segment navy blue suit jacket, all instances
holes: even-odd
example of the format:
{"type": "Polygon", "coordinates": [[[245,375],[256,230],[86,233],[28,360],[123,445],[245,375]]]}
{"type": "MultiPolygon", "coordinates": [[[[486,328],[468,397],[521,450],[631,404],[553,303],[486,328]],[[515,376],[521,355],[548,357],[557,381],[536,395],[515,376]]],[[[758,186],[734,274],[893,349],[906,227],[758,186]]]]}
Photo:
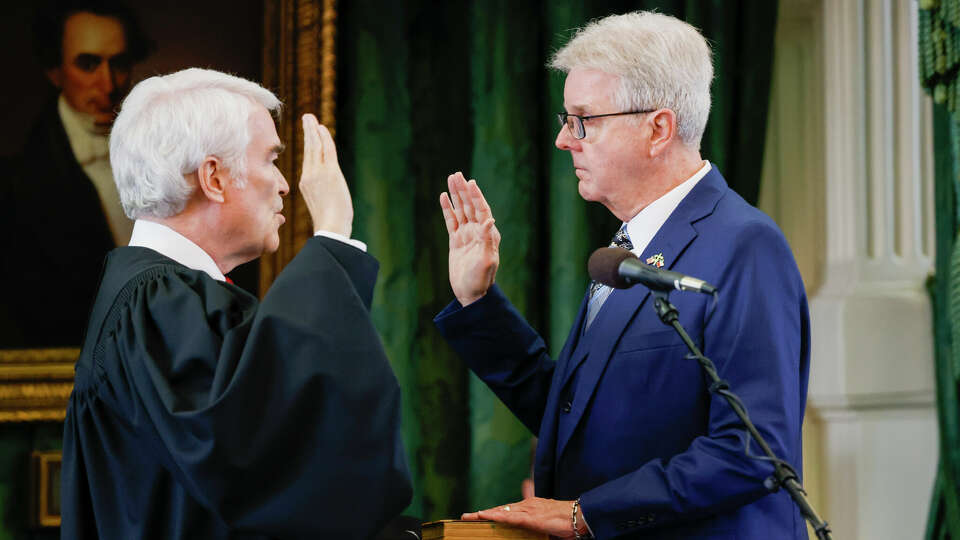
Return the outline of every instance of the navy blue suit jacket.
{"type": "MultiPolygon", "coordinates": [[[[745,430],[724,399],[710,395],[700,366],[689,358],[680,338],[657,318],[649,290],[641,286],[612,292],[587,332],[582,332],[586,298],[557,361],[550,359],[543,341],[495,285],[483,298],[464,308],[454,301],[434,320],[441,332],[469,365],[539,439],[535,465],[536,495],[558,499],[580,499],[584,514],[597,539],[625,536],[637,538],[784,539],[807,538],[804,521],[785,492],[768,493],[762,485],[773,466],[745,456],[745,430]]],[[[809,356],[809,317],[804,287],[789,246],[773,221],[732,191],[714,166],[677,207],[641,255],[642,261],[660,252],[667,268],[703,279],[719,287],[721,298],[714,309],[711,298],[689,292],[670,296],[680,313],[680,321],[745,404],[754,423],[776,453],[800,470],[802,423],[806,397],[809,356]]],[[[754,443],[749,452],[762,453],[754,443]]]]}

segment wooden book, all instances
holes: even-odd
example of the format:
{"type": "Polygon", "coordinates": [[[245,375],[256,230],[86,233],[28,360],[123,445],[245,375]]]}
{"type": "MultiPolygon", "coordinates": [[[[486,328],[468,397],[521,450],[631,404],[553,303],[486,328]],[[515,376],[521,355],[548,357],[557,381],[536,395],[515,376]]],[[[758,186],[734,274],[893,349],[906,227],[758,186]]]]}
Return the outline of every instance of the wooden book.
{"type": "Polygon", "coordinates": [[[548,540],[548,535],[510,525],[489,521],[441,520],[422,524],[422,540],[472,540],[495,539],[520,540],[548,540]]]}

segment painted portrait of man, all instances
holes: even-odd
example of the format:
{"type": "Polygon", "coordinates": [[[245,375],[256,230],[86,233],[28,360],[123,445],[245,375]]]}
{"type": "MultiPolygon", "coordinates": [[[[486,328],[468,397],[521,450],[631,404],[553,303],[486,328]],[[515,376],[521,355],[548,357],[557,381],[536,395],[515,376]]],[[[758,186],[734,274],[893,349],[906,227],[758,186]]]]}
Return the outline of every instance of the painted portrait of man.
{"type": "Polygon", "coordinates": [[[30,130],[22,152],[11,162],[7,188],[11,210],[7,215],[13,248],[5,259],[6,283],[14,284],[8,303],[16,323],[5,328],[4,347],[74,346],[79,343],[103,256],[110,250],[129,241],[132,225],[120,206],[110,167],[107,139],[117,108],[131,86],[131,66],[146,57],[151,49],[134,16],[125,5],[111,0],[79,0],[39,5],[33,23],[34,52],[50,83],[59,91],[54,99],[46,103],[30,130]]]}

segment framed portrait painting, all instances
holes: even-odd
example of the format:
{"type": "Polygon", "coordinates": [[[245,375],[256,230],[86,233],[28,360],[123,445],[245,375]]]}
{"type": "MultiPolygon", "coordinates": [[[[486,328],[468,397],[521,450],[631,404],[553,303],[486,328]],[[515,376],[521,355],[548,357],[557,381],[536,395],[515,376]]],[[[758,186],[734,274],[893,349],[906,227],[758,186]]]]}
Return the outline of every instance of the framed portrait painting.
{"type": "Polygon", "coordinates": [[[109,166],[109,128],[126,92],[141,79],[190,67],[209,67],[261,82],[285,103],[277,129],[288,148],[277,162],[291,185],[279,251],[237,268],[230,276],[240,286],[261,295],[311,234],[308,212],[296,192],[303,142],[297,117],[312,111],[329,127],[334,129],[336,9],[335,0],[280,0],[138,3],[115,0],[61,0],[14,4],[0,23],[8,73],[15,82],[0,88],[0,102],[6,112],[8,130],[0,130],[0,166],[6,171],[0,185],[0,224],[10,237],[0,268],[0,279],[7,291],[0,306],[0,422],[62,421],[72,385],[74,362],[78,356],[104,256],[116,246],[126,245],[133,225],[121,209],[109,166]]]}

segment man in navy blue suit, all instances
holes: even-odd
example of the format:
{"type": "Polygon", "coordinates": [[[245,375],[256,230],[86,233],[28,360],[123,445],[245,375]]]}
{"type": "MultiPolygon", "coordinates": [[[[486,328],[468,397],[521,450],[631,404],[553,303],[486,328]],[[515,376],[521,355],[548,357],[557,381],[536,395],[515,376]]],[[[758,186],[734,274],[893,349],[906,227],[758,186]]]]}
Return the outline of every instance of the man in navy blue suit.
{"type": "MultiPolygon", "coordinates": [[[[549,359],[544,342],[495,286],[500,238],[491,211],[475,181],[456,173],[448,178],[449,191],[439,197],[450,238],[450,282],[457,299],[434,320],[441,332],[467,363],[539,438],[535,467],[536,497],[465,515],[464,519],[490,519],[543,531],[560,538],[757,539],[807,538],[804,521],[785,492],[769,493],[762,482],[774,472],[770,464],[747,455],[761,453],[756,444],[745,446],[746,430],[724,399],[710,394],[702,371],[673,330],[659,322],[646,287],[618,290],[591,284],[558,360],[549,359]]],[[[719,287],[722,296],[714,309],[711,298],[690,293],[672,295],[683,325],[742,399],[756,425],[776,454],[800,469],[801,433],[808,378],[809,320],[804,286],[788,245],[774,222],[729,189],[717,168],[700,157],[699,146],[710,108],[711,52],[702,35],[690,25],[663,14],[638,12],[601,19],[582,29],[552,60],[552,67],[567,73],[557,148],[571,152],[581,197],[601,203],[625,223],[613,240],[650,264],[701,278],[719,287]]]]}

